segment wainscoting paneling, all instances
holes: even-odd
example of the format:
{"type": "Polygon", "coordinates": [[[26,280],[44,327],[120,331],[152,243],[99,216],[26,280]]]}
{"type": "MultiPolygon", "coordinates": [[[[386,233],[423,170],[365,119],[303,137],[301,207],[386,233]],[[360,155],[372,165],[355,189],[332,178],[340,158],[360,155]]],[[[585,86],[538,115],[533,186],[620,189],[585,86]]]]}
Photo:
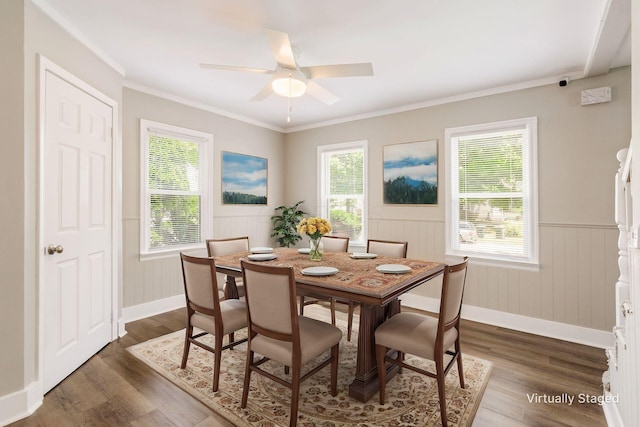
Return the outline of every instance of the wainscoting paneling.
{"type": "MultiPolygon", "coordinates": [[[[138,306],[160,300],[183,294],[182,274],[178,255],[175,254],[160,258],[141,261],[139,249],[139,231],[140,223],[139,218],[125,218],[123,226],[124,243],[123,248],[123,308],[138,306]]],[[[221,238],[249,235],[251,246],[271,246],[275,243],[270,237],[272,226],[270,218],[273,211],[268,209],[269,215],[234,216],[214,218],[212,237],[221,238]]],[[[255,209],[266,209],[257,207],[255,209]]]]}
{"type": "MultiPolygon", "coordinates": [[[[490,266],[471,261],[469,268],[465,296],[466,305],[600,330],[610,330],[615,322],[613,304],[618,273],[617,258],[617,228],[612,225],[580,225],[547,223],[540,225],[540,269],[536,271],[490,266]]],[[[399,220],[369,219],[369,237],[393,240],[405,240],[409,242],[408,257],[445,261],[445,225],[443,221],[425,220],[399,220]]],[[[424,285],[414,290],[413,294],[435,298],[440,297],[438,281],[424,285]]]]}
{"type": "Polygon", "coordinates": [[[270,217],[276,213],[270,209],[268,215],[236,216],[215,217],[213,224],[213,235],[217,238],[244,236],[249,236],[250,246],[271,246],[275,243],[270,236],[272,228],[272,224],[270,217]]]}
{"type": "MultiPolygon", "coordinates": [[[[615,321],[613,305],[618,270],[617,261],[617,227],[596,225],[543,224],[540,228],[540,270],[534,271],[496,267],[470,262],[465,298],[466,305],[601,330],[610,330],[615,321]]],[[[123,307],[130,307],[182,294],[181,273],[177,256],[140,262],[138,249],[139,223],[137,217],[124,220],[124,280],[123,307]]],[[[409,241],[408,257],[445,261],[444,221],[428,220],[396,220],[370,219],[368,230],[370,238],[409,241]]],[[[221,237],[249,235],[252,246],[272,245],[270,216],[214,217],[213,235],[221,237]]],[[[439,281],[434,281],[415,289],[414,294],[435,298],[439,296],[439,281]]]]}

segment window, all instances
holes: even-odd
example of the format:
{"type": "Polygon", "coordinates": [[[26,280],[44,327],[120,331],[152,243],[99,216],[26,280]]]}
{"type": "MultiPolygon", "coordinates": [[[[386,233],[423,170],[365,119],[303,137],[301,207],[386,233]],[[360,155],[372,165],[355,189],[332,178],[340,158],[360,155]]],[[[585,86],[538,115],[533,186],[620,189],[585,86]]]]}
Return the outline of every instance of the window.
{"type": "Polygon", "coordinates": [[[319,173],[319,197],[320,215],[331,222],[333,234],[350,236],[350,244],[363,246],[366,242],[366,213],[365,198],[366,190],[365,186],[366,178],[366,141],[350,143],[328,145],[318,147],[319,173]]]}
{"type": "Polygon", "coordinates": [[[445,134],[449,163],[447,185],[447,254],[466,255],[480,259],[510,262],[529,266],[538,264],[537,223],[537,120],[535,117],[494,123],[446,129],[445,134]]]}
{"type": "Polygon", "coordinates": [[[211,163],[209,157],[212,135],[196,131],[141,119],[140,123],[141,135],[141,254],[149,254],[198,246],[208,234],[208,224],[210,216],[210,198],[208,188],[208,168],[211,163]]]}

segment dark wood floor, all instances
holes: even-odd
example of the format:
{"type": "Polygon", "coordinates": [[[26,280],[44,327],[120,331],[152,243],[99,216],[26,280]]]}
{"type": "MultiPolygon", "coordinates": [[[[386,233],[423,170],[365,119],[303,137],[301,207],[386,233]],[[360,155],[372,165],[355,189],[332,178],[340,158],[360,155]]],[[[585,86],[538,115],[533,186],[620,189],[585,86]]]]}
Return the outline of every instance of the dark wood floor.
{"type": "MultiPolygon", "coordinates": [[[[606,368],[606,359],[603,350],[463,320],[461,328],[463,352],[492,361],[494,365],[490,380],[474,422],[473,427],[524,426],[606,426],[602,408],[596,404],[578,403],[579,396],[601,395],[601,376],[606,368]],[[551,398],[557,396],[574,396],[574,404],[560,403],[529,402],[534,396],[551,398]]],[[[230,424],[125,351],[128,346],[184,328],[184,315],[182,310],[177,310],[127,324],[128,334],[118,341],[111,343],[46,395],[42,406],[30,417],[12,424],[17,427],[46,426],[230,426],[230,424]]]]}

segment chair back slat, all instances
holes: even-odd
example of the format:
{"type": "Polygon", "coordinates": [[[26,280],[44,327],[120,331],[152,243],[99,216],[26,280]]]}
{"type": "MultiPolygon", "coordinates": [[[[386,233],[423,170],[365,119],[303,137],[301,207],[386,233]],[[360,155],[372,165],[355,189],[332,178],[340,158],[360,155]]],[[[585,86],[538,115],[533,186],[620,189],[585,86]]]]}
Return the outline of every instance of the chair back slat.
{"type": "Polygon", "coordinates": [[[440,322],[443,322],[446,328],[453,326],[458,321],[460,314],[465,284],[468,259],[465,257],[464,261],[458,264],[445,267],[445,271],[443,280],[441,300],[440,311],[440,322]]]}
{"type": "Polygon", "coordinates": [[[329,252],[348,252],[349,237],[333,236],[323,236],[321,239],[322,246],[324,251],[329,252]]]}
{"type": "Polygon", "coordinates": [[[236,237],[238,238],[220,239],[208,239],[206,242],[208,253],[210,257],[217,256],[221,256],[236,253],[249,251],[249,237],[236,237]]]}
{"type": "Polygon", "coordinates": [[[292,312],[296,313],[296,304],[295,283],[293,279],[293,269],[286,267],[269,267],[269,272],[264,271],[264,267],[242,261],[243,274],[245,287],[246,299],[249,312],[250,323],[259,327],[260,329],[280,334],[292,334],[297,325],[293,325],[292,312]]]}
{"type": "Polygon", "coordinates": [[[407,254],[408,242],[392,241],[369,239],[367,242],[367,253],[374,253],[378,255],[402,258],[406,258],[407,254]]]}
{"type": "Polygon", "coordinates": [[[197,257],[181,254],[181,260],[183,272],[184,285],[185,295],[188,303],[196,304],[198,306],[210,310],[214,310],[219,303],[218,298],[217,283],[215,271],[215,264],[213,259],[197,257]]]}

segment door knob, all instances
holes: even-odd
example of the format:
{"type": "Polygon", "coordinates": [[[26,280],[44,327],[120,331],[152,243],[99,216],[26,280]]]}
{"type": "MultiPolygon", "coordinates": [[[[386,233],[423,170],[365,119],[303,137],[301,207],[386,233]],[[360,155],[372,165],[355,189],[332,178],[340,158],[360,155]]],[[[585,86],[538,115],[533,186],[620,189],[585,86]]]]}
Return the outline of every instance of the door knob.
{"type": "Polygon", "coordinates": [[[62,253],[64,249],[62,245],[58,245],[56,246],[52,244],[48,246],[47,249],[48,254],[52,255],[56,253],[62,253]]]}

